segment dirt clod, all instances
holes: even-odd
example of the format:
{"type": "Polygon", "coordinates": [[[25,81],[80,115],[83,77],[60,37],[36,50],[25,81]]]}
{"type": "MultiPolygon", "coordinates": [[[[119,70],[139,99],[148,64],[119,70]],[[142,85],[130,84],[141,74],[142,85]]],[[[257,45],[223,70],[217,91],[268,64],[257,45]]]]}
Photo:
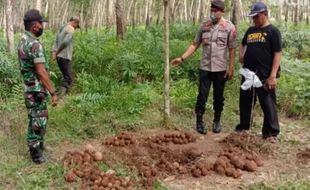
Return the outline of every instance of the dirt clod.
{"type": "Polygon", "coordinates": [[[168,143],[181,144],[186,144],[197,141],[196,140],[196,138],[191,133],[183,132],[173,132],[169,133],[161,134],[155,136],[151,138],[150,137],[151,142],[158,144],[168,143]]]}
{"type": "Polygon", "coordinates": [[[135,144],[136,140],[134,139],[133,135],[132,135],[128,133],[124,132],[114,137],[110,137],[106,139],[103,143],[104,145],[117,146],[122,147],[130,145],[135,144]]]}
{"type": "Polygon", "coordinates": [[[310,161],[310,148],[306,148],[305,150],[299,150],[299,151],[296,156],[297,156],[298,162],[304,164],[308,164],[310,161]]]}
{"type": "Polygon", "coordinates": [[[71,170],[68,172],[67,173],[64,177],[67,182],[71,183],[75,181],[76,181],[76,177],[75,173],[71,170]]]}
{"type": "Polygon", "coordinates": [[[78,181],[79,177],[81,180],[81,189],[105,189],[107,186],[111,189],[127,189],[131,187],[130,179],[128,179],[104,172],[99,169],[95,161],[99,161],[103,160],[103,156],[101,152],[99,152],[94,149],[89,149],[89,145],[88,148],[83,152],[76,151],[72,152],[67,152],[63,158],[63,162],[67,171],[64,176],[65,180],[70,183],[78,181]]]}
{"type": "Polygon", "coordinates": [[[221,141],[211,142],[218,146],[216,150],[201,148],[201,143],[206,140],[201,138],[197,139],[194,134],[182,131],[167,131],[169,130],[156,133],[149,136],[140,136],[136,133],[123,133],[104,139],[101,151],[87,147],[84,152],[78,151],[71,151],[66,153],[63,159],[66,173],[65,178],[69,181],[81,181],[81,185],[82,189],[131,189],[135,184],[139,185],[143,184],[143,189],[151,189],[157,179],[161,180],[180,177],[188,177],[188,175],[195,177],[201,177],[217,174],[235,178],[240,178],[244,171],[253,172],[263,165],[262,157],[265,153],[260,139],[253,135],[245,134],[233,134],[229,135],[221,141]],[[139,175],[139,179],[135,181],[129,180],[123,177],[116,176],[113,166],[120,163],[130,170],[137,171],[139,175]],[[106,172],[101,171],[97,165],[98,160],[111,168],[106,172]]]}
{"type": "Polygon", "coordinates": [[[255,162],[252,160],[246,160],[244,165],[244,169],[250,172],[253,172],[257,170],[257,166],[255,162]]]}
{"type": "Polygon", "coordinates": [[[225,149],[221,152],[220,152],[216,161],[214,165],[214,169],[217,173],[221,175],[225,175],[229,177],[239,178],[242,174],[241,170],[249,171],[247,172],[252,172],[256,171],[259,167],[263,165],[263,162],[261,158],[255,151],[242,149],[242,147],[230,147],[232,148],[225,149]]]}

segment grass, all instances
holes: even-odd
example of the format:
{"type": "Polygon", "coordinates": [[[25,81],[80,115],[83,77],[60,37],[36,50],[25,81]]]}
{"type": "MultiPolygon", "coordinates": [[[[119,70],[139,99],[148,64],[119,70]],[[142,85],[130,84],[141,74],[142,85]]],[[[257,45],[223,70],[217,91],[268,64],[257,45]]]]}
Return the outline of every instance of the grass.
{"type": "MultiPolygon", "coordinates": [[[[96,139],[123,131],[144,131],[148,129],[162,129],[163,90],[162,78],[163,74],[162,49],[162,27],[146,30],[126,32],[126,42],[120,44],[116,43],[113,32],[103,32],[98,34],[94,31],[90,30],[89,34],[79,33],[75,34],[75,55],[74,70],[76,74],[73,88],[66,98],[64,105],[55,108],[49,107],[49,118],[46,142],[53,150],[47,154],[51,161],[41,166],[35,166],[30,162],[25,141],[25,136],[27,117],[22,96],[22,87],[15,57],[4,54],[5,41],[0,38],[0,61],[4,63],[0,69],[0,174],[0,189],[66,189],[71,188],[63,180],[63,168],[60,160],[62,156],[58,150],[67,142],[78,145],[90,139],[96,139]]],[[[300,128],[307,128],[310,124],[306,119],[309,114],[308,75],[300,75],[300,73],[308,73],[309,68],[308,64],[309,56],[306,52],[301,55],[295,55],[295,40],[289,35],[295,30],[290,28],[287,32],[285,42],[288,50],[284,53],[283,72],[279,84],[279,107],[281,118],[288,116],[306,120],[302,122],[297,121],[301,126],[291,125],[283,129],[281,136],[292,146],[301,146],[298,137],[286,139],[286,135],[295,135],[290,132],[300,128]]],[[[197,94],[197,68],[201,52],[197,52],[181,66],[171,68],[171,125],[176,128],[193,130],[195,122],[194,108],[197,94]]],[[[235,80],[227,82],[225,92],[225,103],[222,122],[225,132],[232,132],[239,119],[238,99],[240,82],[238,71],[240,65],[236,63],[235,80]]],[[[179,56],[190,43],[198,26],[176,26],[171,29],[171,58],[179,56]]],[[[278,186],[269,184],[255,184],[246,188],[259,189],[303,189],[310,188],[308,183],[302,181],[290,182],[284,179],[278,186]]],[[[212,92],[211,88],[205,116],[206,125],[210,126],[213,119],[212,92]]],[[[262,121],[262,113],[260,108],[256,105],[255,114],[254,131],[260,132],[262,121]]],[[[54,35],[51,31],[44,34],[42,40],[47,50],[51,47],[54,35]]],[[[53,81],[57,84],[59,79],[59,71],[55,62],[50,61],[53,81]]],[[[120,175],[130,175],[127,166],[120,165],[113,169],[120,175]]],[[[153,188],[157,190],[168,190],[159,180],[153,188]]],[[[240,28],[242,34],[247,26],[243,24],[240,28]]],[[[299,41],[306,41],[307,35],[298,35],[304,39],[299,41]]],[[[110,169],[103,165],[99,166],[104,170],[110,169]]]]}
{"type": "MultiPolygon", "coordinates": [[[[133,125],[126,124],[123,119],[119,120],[111,113],[103,109],[97,109],[95,115],[91,116],[82,111],[83,107],[73,111],[68,104],[72,101],[68,100],[63,107],[53,108],[50,109],[50,117],[48,131],[46,137],[47,144],[51,145],[53,152],[48,152],[48,156],[52,158],[49,163],[41,166],[36,166],[31,163],[28,156],[27,149],[24,140],[26,114],[22,103],[11,111],[20,113],[20,114],[12,116],[6,118],[10,124],[10,128],[1,131],[0,136],[1,159],[0,170],[2,171],[0,175],[0,189],[66,189],[67,185],[63,179],[63,169],[60,160],[63,155],[50,155],[56,153],[58,149],[64,141],[68,141],[73,144],[81,144],[88,139],[98,138],[121,131],[136,130],[144,130],[148,128],[161,128],[159,121],[161,117],[160,108],[161,105],[159,100],[155,101],[144,109],[145,113],[132,118],[133,125]],[[3,133],[8,130],[7,134],[3,133]]],[[[172,116],[172,123],[179,128],[185,128],[192,129],[194,122],[193,111],[185,111],[191,108],[182,108],[175,106],[172,116]]],[[[223,120],[227,127],[223,130],[227,132],[233,131],[233,127],[228,123],[234,123],[237,118],[237,114],[233,115],[228,108],[223,115],[231,115],[223,120]]],[[[125,166],[119,165],[114,170],[120,175],[127,175],[132,176],[129,171],[125,166]]],[[[289,185],[292,187],[310,187],[300,181],[289,185]]],[[[248,188],[256,189],[267,189],[275,186],[263,186],[258,184],[248,188]]],[[[154,185],[154,189],[168,189],[159,182],[154,185]]],[[[295,128],[294,126],[301,128],[307,125],[290,125],[290,128],[295,128]]],[[[107,166],[103,165],[99,167],[108,170],[107,166]]],[[[298,143],[289,143],[293,146],[298,146],[298,143]]],[[[212,116],[206,115],[206,118],[212,118],[212,116]]],[[[257,121],[257,125],[263,121],[257,121]]],[[[176,104],[176,100],[171,103],[176,104]]],[[[185,100],[180,99],[181,102],[185,100]]]]}
{"type": "Polygon", "coordinates": [[[170,189],[163,185],[160,181],[156,181],[153,188],[155,190],[170,190],[170,189]]]}
{"type": "MultiPolygon", "coordinates": [[[[138,85],[125,85],[119,84],[118,88],[107,91],[106,95],[96,97],[95,93],[87,95],[77,94],[73,92],[67,97],[64,105],[56,108],[49,107],[50,112],[49,117],[48,129],[46,137],[46,143],[52,146],[54,154],[62,146],[63,142],[68,141],[73,144],[81,144],[89,139],[99,138],[122,131],[135,131],[144,130],[152,128],[161,128],[161,122],[162,116],[161,112],[163,99],[161,93],[162,83],[149,83],[138,85]]],[[[0,189],[65,189],[69,186],[64,182],[63,175],[63,169],[60,160],[63,155],[56,155],[57,159],[48,152],[48,156],[53,159],[47,164],[42,166],[34,166],[30,161],[25,143],[26,117],[26,111],[24,107],[23,100],[18,98],[11,103],[2,104],[2,118],[3,122],[2,129],[0,133],[0,146],[1,150],[0,167],[1,172],[0,177],[0,189]]],[[[171,119],[172,125],[178,128],[184,128],[192,130],[195,122],[193,109],[195,102],[197,91],[197,87],[195,83],[185,79],[173,81],[171,95],[172,115],[171,119]]],[[[227,83],[225,94],[226,100],[226,104],[223,115],[224,132],[231,132],[238,121],[238,101],[235,101],[237,96],[230,96],[235,93],[238,86],[239,81],[232,81],[227,83]]],[[[211,125],[213,117],[212,104],[212,92],[211,90],[205,117],[207,125],[211,125]]],[[[260,107],[257,106],[255,112],[254,130],[260,132],[262,120],[260,107]]],[[[121,175],[126,175],[130,173],[125,166],[120,165],[114,170],[121,175]]],[[[284,136],[300,125],[290,124],[287,129],[285,128],[280,136],[284,136]]],[[[168,189],[162,184],[158,182],[154,185],[154,189],[168,189]]],[[[275,186],[263,186],[259,184],[248,188],[263,188],[267,189],[275,186]]],[[[303,182],[296,182],[290,185],[297,188],[300,183],[307,187],[303,182]]],[[[295,140],[289,140],[290,146],[297,146],[301,143],[292,142],[295,140]]],[[[308,126],[304,122],[301,126],[308,126]]]]}
{"type": "Polygon", "coordinates": [[[62,176],[63,174],[63,168],[61,164],[53,163],[48,163],[42,166],[33,165],[30,160],[26,159],[20,159],[13,163],[6,163],[5,166],[1,164],[0,167],[2,172],[4,172],[4,176],[0,177],[2,185],[0,189],[57,189],[57,187],[65,187],[66,185],[64,180],[62,176]]]}
{"type": "Polygon", "coordinates": [[[306,190],[310,189],[310,182],[308,181],[297,181],[292,182],[285,182],[281,184],[275,185],[269,185],[265,183],[260,183],[252,185],[248,187],[247,188],[247,189],[252,190],[306,190]]]}

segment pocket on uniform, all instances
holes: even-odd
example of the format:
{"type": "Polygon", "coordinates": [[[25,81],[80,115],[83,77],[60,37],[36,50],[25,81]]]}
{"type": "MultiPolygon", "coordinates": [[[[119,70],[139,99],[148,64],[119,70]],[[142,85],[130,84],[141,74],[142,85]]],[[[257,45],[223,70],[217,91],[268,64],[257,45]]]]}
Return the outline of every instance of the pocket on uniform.
{"type": "Polygon", "coordinates": [[[209,32],[204,32],[202,35],[202,43],[206,45],[209,45],[210,43],[211,37],[211,33],[209,32]]]}
{"type": "Polygon", "coordinates": [[[222,46],[228,45],[227,44],[227,42],[228,34],[224,32],[219,32],[218,34],[217,41],[217,45],[222,46]]]}
{"type": "Polygon", "coordinates": [[[47,94],[42,92],[36,92],[34,96],[36,102],[43,102],[46,98],[47,94]]]}

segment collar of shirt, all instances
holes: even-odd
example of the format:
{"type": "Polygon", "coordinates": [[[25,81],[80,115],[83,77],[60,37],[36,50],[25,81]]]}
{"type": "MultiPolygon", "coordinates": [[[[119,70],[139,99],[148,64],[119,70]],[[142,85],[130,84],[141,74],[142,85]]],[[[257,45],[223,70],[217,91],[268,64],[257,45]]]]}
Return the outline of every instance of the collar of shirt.
{"type": "Polygon", "coordinates": [[[73,33],[75,30],[75,28],[71,25],[68,23],[67,26],[69,31],[73,33]]]}
{"type": "Polygon", "coordinates": [[[222,16],[218,24],[213,25],[211,20],[209,20],[205,23],[204,28],[204,30],[210,30],[212,28],[214,29],[218,27],[219,26],[221,26],[221,28],[225,28],[227,26],[227,22],[226,21],[222,16]]]}
{"type": "Polygon", "coordinates": [[[224,27],[228,24],[227,23],[226,21],[222,16],[218,24],[219,25],[220,25],[224,27]]]}
{"type": "Polygon", "coordinates": [[[32,32],[26,31],[23,33],[29,38],[34,40],[38,40],[38,37],[35,37],[34,34],[30,33],[32,32]]]}
{"type": "Polygon", "coordinates": [[[226,22],[224,18],[222,17],[219,23],[219,25],[226,26],[226,22]]]}

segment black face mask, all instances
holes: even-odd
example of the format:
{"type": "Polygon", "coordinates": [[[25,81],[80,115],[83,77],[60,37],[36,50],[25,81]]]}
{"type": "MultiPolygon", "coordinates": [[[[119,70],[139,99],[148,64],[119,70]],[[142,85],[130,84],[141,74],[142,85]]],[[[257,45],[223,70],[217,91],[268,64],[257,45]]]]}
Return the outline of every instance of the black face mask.
{"type": "Polygon", "coordinates": [[[210,17],[212,24],[217,24],[219,22],[219,18],[218,18],[212,14],[211,15],[210,17]]]}
{"type": "Polygon", "coordinates": [[[41,36],[43,33],[43,28],[40,28],[35,35],[37,37],[41,36]]]}

